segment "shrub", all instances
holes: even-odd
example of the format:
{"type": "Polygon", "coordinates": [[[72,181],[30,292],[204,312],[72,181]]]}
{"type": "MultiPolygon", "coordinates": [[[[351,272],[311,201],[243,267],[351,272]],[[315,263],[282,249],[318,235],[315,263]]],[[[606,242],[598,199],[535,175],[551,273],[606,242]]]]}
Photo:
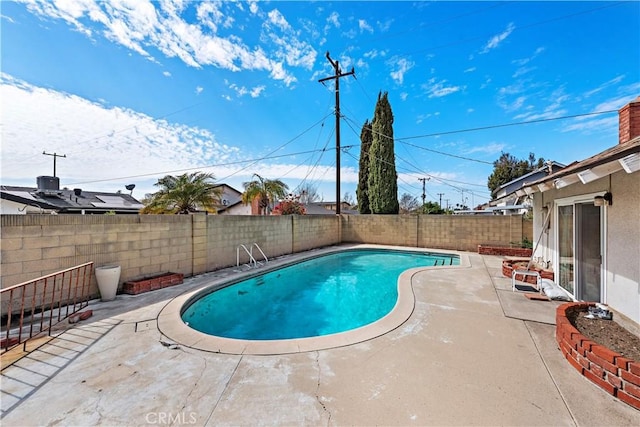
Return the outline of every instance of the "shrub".
{"type": "Polygon", "coordinates": [[[272,212],[273,215],[306,215],[306,208],[300,202],[296,201],[282,201],[277,204],[274,208],[272,212]]]}

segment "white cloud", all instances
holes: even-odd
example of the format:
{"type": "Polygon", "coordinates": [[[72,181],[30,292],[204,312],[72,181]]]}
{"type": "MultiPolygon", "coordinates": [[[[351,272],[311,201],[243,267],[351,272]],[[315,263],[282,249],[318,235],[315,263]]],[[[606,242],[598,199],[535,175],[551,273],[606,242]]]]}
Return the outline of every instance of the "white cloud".
{"type": "Polygon", "coordinates": [[[492,37],[486,44],[480,52],[481,54],[485,54],[492,50],[496,48],[515,30],[515,26],[513,23],[509,23],[507,27],[503,32],[492,37]]]}
{"type": "Polygon", "coordinates": [[[172,75],[171,73],[167,71],[163,71],[163,76],[167,77],[171,77],[172,75]]]}
{"type": "Polygon", "coordinates": [[[331,13],[327,19],[327,23],[334,27],[334,28],[338,28],[340,27],[339,14],[335,11],[331,13]]]}
{"type": "Polygon", "coordinates": [[[247,95],[251,96],[252,98],[256,98],[260,96],[260,94],[267,88],[263,85],[259,86],[249,89],[244,86],[239,86],[234,83],[227,86],[231,89],[236,92],[237,96],[240,97],[247,95]]]}
{"type": "MultiPolygon", "coordinates": [[[[51,160],[39,154],[44,150],[68,155],[63,161],[58,161],[58,174],[61,178],[61,185],[71,185],[75,182],[107,180],[107,185],[121,185],[121,180],[144,175],[149,178],[162,176],[170,171],[193,169],[208,165],[224,163],[240,159],[240,149],[218,143],[214,134],[205,129],[156,119],[123,107],[108,107],[74,95],[34,86],[3,73],[0,88],[0,97],[13,108],[2,110],[1,120],[3,124],[1,154],[3,184],[7,181],[33,183],[37,175],[49,175],[51,171],[51,160]]],[[[222,176],[218,169],[211,168],[216,176],[222,176]]],[[[93,189],[100,188],[102,184],[96,184],[93,189]]]]}
{"type": "Polygon", "coordinates": [[[410,69],[414,67],[415,63],[405,58],[392,57],[387,63],[389,65],[395,70],[390,73],[391,78],[398,84],[402,84],[404,80],[404,76],[410,69]]]}
{"type": "Polygon", "coordinates": [[[465,89],[467,86],[452,86],[447,84],[447,80],[443,80],[437,81],[436,78],[431,78],[427,83],[422,85],[422,88],[426,91],[429,98],[437,98],[449,95],[465,89]]]}
{"type": "Polygon", "coordinates": [[[370,59],[374,59],[379,56],[381,57],[385,57],[386,56],[388,52],[384,50],[379,51],[375,49],[368,51],[363,54],[364,57],[370,59]]]}
{"type": "Polygon", "coordinates": [[[513,60],[512,63],[521,67],[525,65],[533,60],[543,52],[545,51],[545,47],[538,47],[530,57],[513,60]]]}
{"type": "Polygon", "coordinates": [[[203,92],[204,88],[200,86],[197,86],[195,90],[195,93],[198,95],[203,92]]]}
{"type": "Polygon", "coordinates": [[[584,93],[583,97],[587,98],[609,87],[617,84],[621,82],[625,77],[625,75],[620,75],[603,83],[597,87],[584,93]]]}
{"type": "Polygon", "coordinates": [[[466,69],[465,68],[464,73],[468,73],[476,71],[476,67],[471,67],[466,69]]]}
{"type": "Polygon", "coordinates": [[[603,111],[618,110],[636,98],[636,95],[631,95],[631,93],[637,93],[637,91],[640,86],[640,84],[637,84],[634,92],[630,90],[629,95],[613,98],[599,104],[595,107],[594,111],[603,111]]]}
{"type": "Polygon", "coordinates": [[[561,128],[561,132],[572,132],[576,131],[588,134],[603,132],[618,128],[618,117],[608,117],[606,118],[592,118],[585,120],[577,120],[573,123],[565,125],[561,128]]]}
{"type": "Polygon", "coordinates": [[[423,122],[423,121],[432,117],[438,117],[440,114],[440,112],[436,111],[437,112],[422,114],[417,116],[416,123],[419,124],[423,122]]]}
{"type": "Polygon", "coordinates": [[[278,27],[282,30],[287,30],[291,28],[289,24],[285,18],[279,10],[275,9],[268,13],[269,22],[270,22],[278,27]]]}
{"type": "Polygon", "coordinates": [[[259,97],[261,93],[265,90],[266,87],[263,85],[261,86],[257,86],[253,88],[250,92],[250,96],[253,98],[255,98],[259,97]]]}
{"type": "Polygon", "coordinates": [[[402,101],[406,101],[407,97],[408,99],[408,94],[407,92],[403,92],[401,93],[400,94],[400,98],[402,101]]]}
{"type": "Polygon", "coordinates": [[[466,154],[481,153],[490,154],[494,154],[502,152],[505,148],[507,144],[493,142],[489,144],[481,146],[477,146],[467,151],[466,154]]]}
{"type": "Polygon", "coordinates": [[[358,26],[361,32],[368,31],[366,32],[373,33],[373,28],[368,24],[366,20],[362,19],[359,19],[358,22],[358,26]]]}
{"type": "MultiPolygon", "coordinates": [[[[249,46],[236,35],[225,37],[218,34],[219,28],[230,28],[236,20],[230,13],[246,13],[243,8],[233,8],[224,2],[183,2],[139,0],[131,1],[70,0],[53,2],[46,0],[19,0],[27,3],[28,10],[40,16],[63,20],[78,31],[95,39],[101,32],[108,40],[126,47],[152,61],[158,62],[150,52],[156,50],[169,59],[176,57],[189,66],[197,68],[212,66],[233,71],[250,70],[264,70],[274,79],[283,81],[288,85],[297,80],[283,65],[308,68],[315,59],[316,52],[310,44],[301,40],[278,10],[272,10],[264,23],[285,33],[267,41],[264,45],[249,46]],[[196,21],[188,22],[185,17],[195,8],[196,21]]],[[[257,3],[249,3],[249,9],[252,19],[261,18],[257,3]]]]}
{"type": "Polygon", "coordinates": [[[394,19],[392,18],[390,18],[383,22],[381,21],[377,21],[377,25],[379,29],[381,32],[385,32],[389,30],[394,21],[394,19]]]}
{"type": "Polygon", "coordinates": [[[536,67],[520,67],[512,76],[513,78],[517,78],[532,71],[536,69],[536,67]]]}

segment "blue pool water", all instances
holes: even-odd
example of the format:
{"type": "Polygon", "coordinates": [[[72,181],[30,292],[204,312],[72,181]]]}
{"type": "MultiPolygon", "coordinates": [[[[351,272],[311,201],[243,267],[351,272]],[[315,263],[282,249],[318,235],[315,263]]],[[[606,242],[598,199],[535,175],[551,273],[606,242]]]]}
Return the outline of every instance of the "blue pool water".
{"type": "Polygon", "coordinates": [[[207,334],[229,338],[256,340],[290,339],[326,335],[354,329],[376,321],[391,311],[397,301],[397,281],[400,274],[409,268],[440,265],[459,265],[459,257],[455,255],[385,250],[348,250],[311,259],[233,284],[205,295],[189,305],[182,313],[182,320],[192,328],[207,334]]]}

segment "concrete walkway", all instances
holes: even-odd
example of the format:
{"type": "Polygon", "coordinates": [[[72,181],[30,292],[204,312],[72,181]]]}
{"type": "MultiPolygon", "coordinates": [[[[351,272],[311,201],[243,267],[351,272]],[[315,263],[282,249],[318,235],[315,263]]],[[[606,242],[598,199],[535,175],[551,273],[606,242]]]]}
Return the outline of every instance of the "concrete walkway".
{"type": "Polygon", "coordinates": [[[415,308],[407,322],[381,337],[346,347],[287,355],[257,356],[216,354],[169,344],[156,327],[156,316],[172,297],[232,272],[219,272],[188,279],[183,285],[133,297],[122,295],[110,303],[91,302],[94,316],[69,328],[2,372],[2,426],[48,425],[81,426],[94,425],[199,425],[213,426],[236,425],[360,425],[574,425],[587,426],[638,425],[640,413],[602,391],[572,369],[557,349],[554,337],[555,302],[528,301],[521,293],[512,293],[510,281],[500,275],[501,258],[468,253],[472,267],[448,270],[424,271],[414,276],[415,308]]]}

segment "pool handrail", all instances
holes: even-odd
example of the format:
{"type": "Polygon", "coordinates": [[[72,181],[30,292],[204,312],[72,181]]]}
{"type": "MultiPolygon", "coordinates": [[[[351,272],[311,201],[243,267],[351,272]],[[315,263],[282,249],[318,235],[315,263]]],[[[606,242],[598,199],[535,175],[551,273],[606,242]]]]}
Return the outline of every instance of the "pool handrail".
{"type": "Polygon", "coordinates": [[[245,265],[250,268],[256,268],[263,265],[269,261],[267,257],[260,247],[257,243],[252,243],[249,248],[249,249],[243,244],[238,245],[236,252],[236,267],[240,267],[240,248],[244,249],[245,253],[249,256],[249,262],[245,265]],[[264,263],[257,260],[253,254],[253,250],[254,246],[258,250],[264,259],[264,263]]]}

